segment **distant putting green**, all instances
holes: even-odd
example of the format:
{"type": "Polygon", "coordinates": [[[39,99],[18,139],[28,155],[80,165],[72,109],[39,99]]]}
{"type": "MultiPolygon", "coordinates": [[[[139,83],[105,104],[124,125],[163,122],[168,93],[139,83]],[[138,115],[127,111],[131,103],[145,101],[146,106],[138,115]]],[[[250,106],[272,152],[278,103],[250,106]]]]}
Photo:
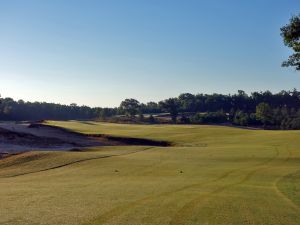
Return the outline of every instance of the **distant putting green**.
{"type": "Polygon", "coordinates": [[[170,147],[136,146],[115,146],[90,148],[80,152],[29,152],[0,160],[0,224],[14,225],[23,224],[32,225],[36,224],[63,225],[72,224],[94,225],[98,224],[123,225],[177,225],[186,224],[190,225],[209,224],[282,224],[287,225],[300,224],[300,131],[273,131],[253,130],[216,126],[176,125],[131,125],[77,121],[48,121],[47,124],[58,126],[79,132],[91,134],[105,134],[114,136],[133,137],[169,141],[174,145],[170,147]]]}

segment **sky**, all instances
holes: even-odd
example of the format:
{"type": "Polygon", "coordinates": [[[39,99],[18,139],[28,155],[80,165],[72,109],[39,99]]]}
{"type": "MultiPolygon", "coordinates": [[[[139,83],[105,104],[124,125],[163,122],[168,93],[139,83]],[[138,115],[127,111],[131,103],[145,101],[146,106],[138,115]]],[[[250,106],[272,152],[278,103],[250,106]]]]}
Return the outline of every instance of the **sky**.
{"type": "Polygon", "coordinates": [[[300,73],[291,68],[282,68],[281,63],[292,52],[283,44],[279,28],[288,23],[291,16],[300,13],[300,0],[292,0],[176,0],[50,0],[46,1],[34,0],[0,0],[0,93],[2,97],[10,97],[27,101],[43,101],[67,104],[76,103],[83,105],[107,107],[117,106],[126,98],[135,98],[141,102],[156,101],[177,96],[181,93],[236,93],[238,89],[248,92],[269,90],[274,92],[296,88],[300,89],[300,73]]]}

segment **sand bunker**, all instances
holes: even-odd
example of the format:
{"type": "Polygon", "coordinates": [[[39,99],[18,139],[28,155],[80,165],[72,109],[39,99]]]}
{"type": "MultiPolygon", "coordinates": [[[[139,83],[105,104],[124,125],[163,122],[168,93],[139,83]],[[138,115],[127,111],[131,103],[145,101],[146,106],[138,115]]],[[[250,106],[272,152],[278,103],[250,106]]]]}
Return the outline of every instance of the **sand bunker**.
{"type": "Polygon", "coordinates": [[[39,123],[25,123],[6,122],[4,123],[0,123],[0,157],[6,154],[35,150],[55,150],[59,151],[72,150],[85,147],[100,146],[129,145],[138,145],[161,146],[168,146],[171,144],[167,142],[135,138],[117,137],[100,134],[90,135],[81,134],[62,128],[53,126],[49,126],[39,123]]]}
{"type": "Polygon", "coordinates": [[[103,142],[99,139],[94,138],[85,136],[78,133],[74,133],[63,129],[47,126],[41,124],[19,123],[0,123],[0,152],[5,153],[14,153],[31,150],[69,150],[78,147],[100,146],[105,145],[109,145],[109,143],[103,142]]]}

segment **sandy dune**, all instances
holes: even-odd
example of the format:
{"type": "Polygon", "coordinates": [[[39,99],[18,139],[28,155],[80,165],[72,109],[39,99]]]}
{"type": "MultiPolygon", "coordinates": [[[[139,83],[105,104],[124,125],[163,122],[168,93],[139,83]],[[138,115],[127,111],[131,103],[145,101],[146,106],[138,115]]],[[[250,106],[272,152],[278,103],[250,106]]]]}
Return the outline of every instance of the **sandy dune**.
{"type": "Polygon", "coordinates": [[[24,151],[35,150],[70,150],[77,147],[99,146],[106,145],[111,145],[104,141],[99,138],[89,137],[78,133],[72,132],[59,128],[44,125],[40,124],[20,123],[10,122],[4,122],[0,124],[0,153],[15,153],[24,151]]]}

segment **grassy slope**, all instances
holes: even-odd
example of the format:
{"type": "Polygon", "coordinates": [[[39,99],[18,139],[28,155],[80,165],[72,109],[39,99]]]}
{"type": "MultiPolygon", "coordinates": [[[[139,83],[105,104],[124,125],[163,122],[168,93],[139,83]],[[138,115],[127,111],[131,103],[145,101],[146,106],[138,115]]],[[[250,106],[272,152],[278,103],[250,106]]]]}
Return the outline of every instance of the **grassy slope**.
{"type": "Polygon", "coordinates": [[[132,225],[143,224],[267,224],[300,224],[300,148],[300,131],[275,131],[247,130],[223,127],[203,126],[178,126],[166,125],[150,126],[76,122],[51,122],[49,123],[86,133],[101,133],[122,136],[139,137],[173,141],[176,145],[169,148],[138,146],[94,148],[87,152],[64,152],[28,153],[24,155],[12,157],[0,162],[0,224],[128,224],[132,225]]]}

